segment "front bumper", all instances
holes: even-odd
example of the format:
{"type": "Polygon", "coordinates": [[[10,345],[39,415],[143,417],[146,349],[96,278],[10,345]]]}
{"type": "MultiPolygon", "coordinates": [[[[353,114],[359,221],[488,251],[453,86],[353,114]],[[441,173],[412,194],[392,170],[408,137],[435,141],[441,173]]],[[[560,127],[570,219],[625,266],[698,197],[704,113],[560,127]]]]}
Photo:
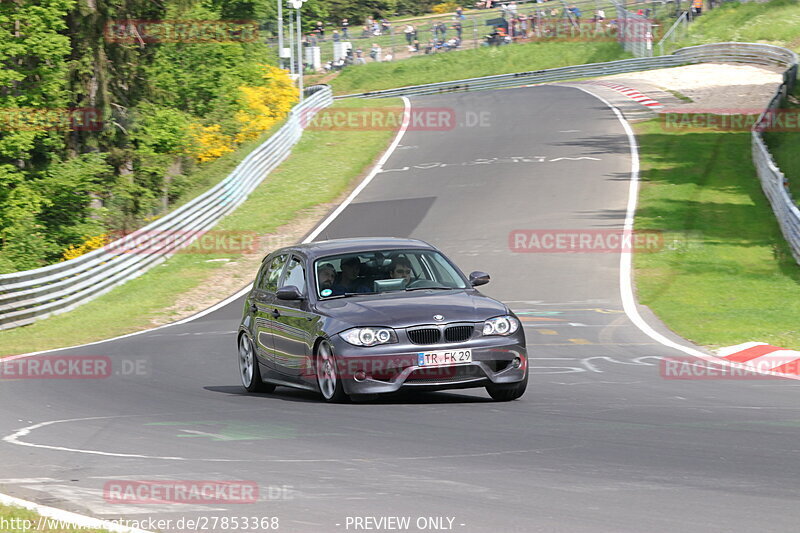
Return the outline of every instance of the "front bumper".
{"type": "Polygon", "coordinates": [[[337,361],[338,373],[347,394],[377,394],[394,392],[403,389],[437,390],[479,387],[495,384],[513,384],[524,380],[528,370],[524,333],[520,331],[508,337],[496,336],[478,337],[465,342],[422,345],[407,343],[399,343],[367,347],[353,346],[335,334],[330,340],[337,361]],[[472,350],[472,363],[440,367],[423,367],[418,365],[418,352],[466,349],[472,350]]]}

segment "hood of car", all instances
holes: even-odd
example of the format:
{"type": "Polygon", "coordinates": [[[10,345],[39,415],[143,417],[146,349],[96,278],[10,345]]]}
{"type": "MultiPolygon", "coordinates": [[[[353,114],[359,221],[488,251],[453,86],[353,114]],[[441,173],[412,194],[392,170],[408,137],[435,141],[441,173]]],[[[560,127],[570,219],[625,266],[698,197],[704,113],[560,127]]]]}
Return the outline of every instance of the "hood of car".
{"type": "Polygon", "coordinates": [[[351,327],[362,326],[382,326],[400,328],[426,324],[441,324],[455,322],[478,322],[506,313],[506,305],[472,290],[455,290],[449,291],[421,290],[408,292],[394,292],[335,299],[319,302],[317,306],[318,311],[351,327]]]}

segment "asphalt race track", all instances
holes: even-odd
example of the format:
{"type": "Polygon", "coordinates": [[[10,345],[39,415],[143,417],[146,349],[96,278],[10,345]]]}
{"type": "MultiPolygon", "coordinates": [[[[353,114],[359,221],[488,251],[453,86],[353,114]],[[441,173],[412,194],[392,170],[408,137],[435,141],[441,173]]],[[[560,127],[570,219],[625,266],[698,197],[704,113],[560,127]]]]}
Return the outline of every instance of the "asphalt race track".
{"type": "MultiPolygon", "coordinates": [[[[507,302],[524,319],[533,376],[523,399],[509,403],[493,403],[483,389],[396,396],[367,403],[326,405],[310,393],[280,388],[273,394],[244,395],[238,380],[234,334],[242,309],[240,300],[194,321],[135,336],[56,353],[110,356],[116,374],[104,380],[5,380],[0,387],[0,492],[101,518],[278,517],[280,532],[390,531],[388,517],[410,517],[408,531],[452,530],[462,532],[667,532],[796,531],[800,522],[800,406],[797,380],[665,380],[659,358],[684,355],[655,342],[633,325],[622,309],[617,253],[516,253],[509,249],[509,233],[526,229],[601,230],[623,227],[631,166],[630,147],[620,122],[603,102],[577,89],[546,86],[413,99],[413,107],[452,108],[461,126],[445,131],[409,130],[380,173],[326,230],[326,237],[385,235],[420,238],[441,247],[466,272],[485,269],[493,278],[483,292],[507,302]],[[259,502],[249,504],[119,504],[104,496],[104,486],[122,480],[225,480],[258,482],[259,502]]],[[[660,332],[677,339],[643,309],[642,314],[660,332]]]]}

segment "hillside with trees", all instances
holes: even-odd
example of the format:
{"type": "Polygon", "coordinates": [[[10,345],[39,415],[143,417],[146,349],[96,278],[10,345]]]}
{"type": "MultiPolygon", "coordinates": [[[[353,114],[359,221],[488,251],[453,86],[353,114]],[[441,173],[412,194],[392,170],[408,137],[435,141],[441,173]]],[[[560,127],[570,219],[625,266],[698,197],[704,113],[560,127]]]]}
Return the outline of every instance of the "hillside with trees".
{"type": "MultiPolygon", "coordinates": [[[[261,137],[281,121],[297,99],[288,74],[277,68],[276,52],[267,42],[276,28],[276,0],[3,0],[0,4],[0,198],[0,273],[34,268],[77,256],[160,216],[198,190],[198,173],[243,144],[261,137]],[[224,26],[227,21],[240,25],[219,38],[192,37],[191,28],[224,26]],[[161,21],[159,39],[141,35],[125,21],[161,21]],[[188,25],[190,33],[180,36],[179,24],[188,25]]],[[[434,4],[404,0],[310,0],[304,7],[306,23],[378,16],[422,12],[434,4]]]]}

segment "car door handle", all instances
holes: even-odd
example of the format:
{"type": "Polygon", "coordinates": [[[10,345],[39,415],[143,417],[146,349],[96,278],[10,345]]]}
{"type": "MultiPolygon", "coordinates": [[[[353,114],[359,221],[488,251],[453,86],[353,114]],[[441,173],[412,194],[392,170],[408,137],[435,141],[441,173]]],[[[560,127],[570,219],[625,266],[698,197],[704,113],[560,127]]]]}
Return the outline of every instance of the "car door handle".
{"type": "Polygon", "coordinates": [[[281,315],[278,309],[273,309],[272,312],[272,316],[277,319],[277,317],[278,319],[281,315]]]}

